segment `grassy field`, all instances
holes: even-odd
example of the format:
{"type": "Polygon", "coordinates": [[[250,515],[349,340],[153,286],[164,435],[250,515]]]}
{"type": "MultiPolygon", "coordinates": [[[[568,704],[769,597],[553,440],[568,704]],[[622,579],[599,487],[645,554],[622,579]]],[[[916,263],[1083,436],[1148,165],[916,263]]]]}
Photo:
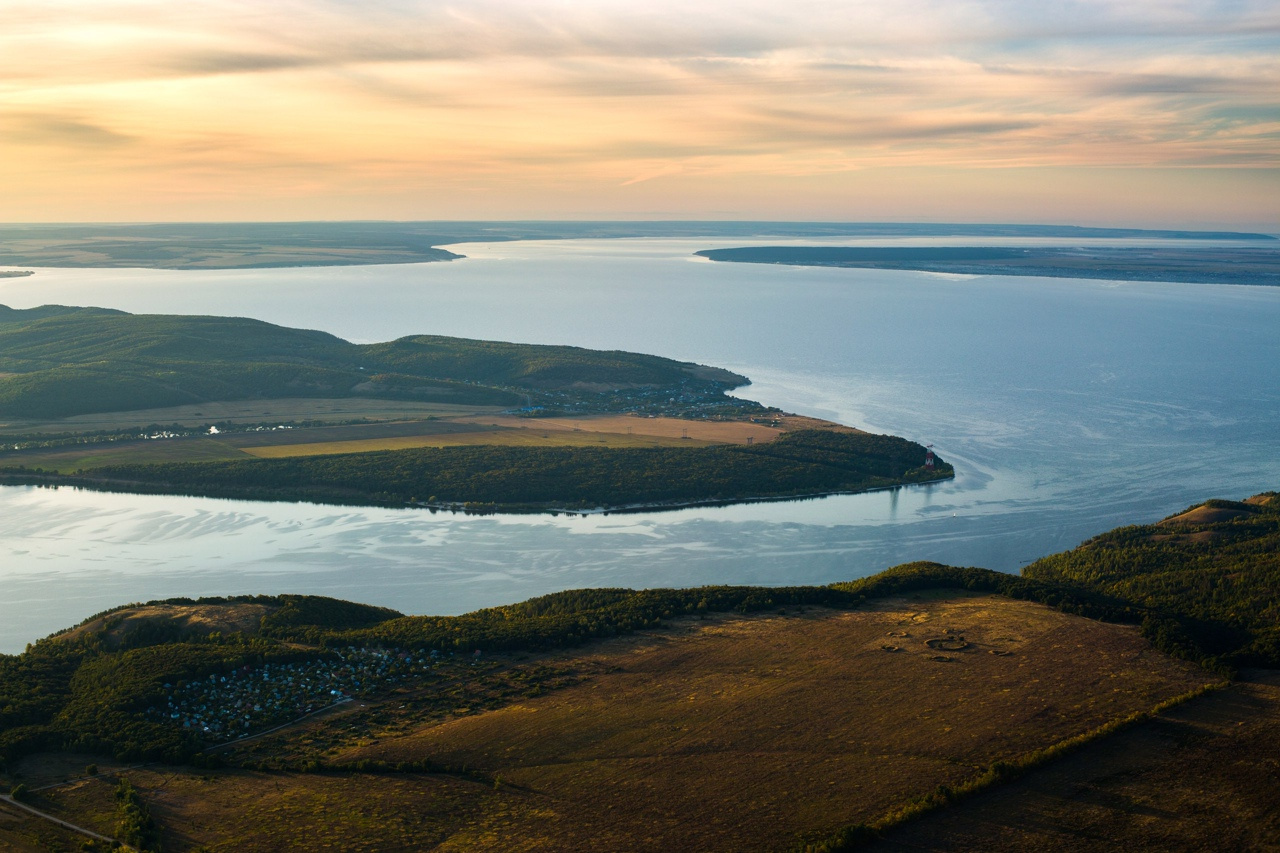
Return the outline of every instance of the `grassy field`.
{"type": "Polygon", "coordinates": [[[225,442],[203,437],[173,439],[126,441],[0,452],[0,466],[22,466],[66,473],[108,465],[136,463],[152,463],[229,460],[246,458],[246,454],[225,442]]]}
{"type": "Polygon", "coordinates": [[[1009,786],[999,788],[897,830],[869,850],[886,853],[980,849],[994,853],[1020,853],[1024,851],[1280,850],[1280,788],[1276,782],[1280,759],[1280,671],[1246,673],[1247,680],[1168,710],[1151,722],[1113,736],[1009,786]]]}
{"type": "Polygon", "coordinates": [[[417,448],[492,445],[538,447],[600,447],[619,448],[675,446],[707,446],[719,442],[687,440],[679,438],[591,431],[546,430],[518,428],[433,434],[427,435],[303,444],[287,444],[243,448],[244,452],[260,458],[278,458],[417,448]]]}
{"type": "Polygon", "coordinates": [[[6,803],[0,802],[0,849],[10,853],[44,853],[48,851],[79,850],[84,837],[6,803]]]}
{"type": "MultiPolygon", "coordinates": [[[[335,761],[432,762],[454,768],[448,773],[295,773],[283,771],[138,769],[127,772],[164,830],[165,850],[277,850],[306,837],[309,849],[438,850],[776,850],[882,814],[921,793],[971,778],[992,762],[1026,754],[1214,680],[1208,673],[1155,652],[1133,629],[1069,616],[1035,604],[986,595],[921,593],[846,613],[825,610],[677,620],[671,629],[600,642],[579,651],[493,661],[475,683],[429,694],[398,693],[367,710],[281,732],[240,753],[335,761]],[[555,674],[527,689],[526,672],[555,674]]],[[[97,827],[110,821],[111,788],[99,782],[84,782],[40,794],[42,806],[97,827]]]]}
{"type": "Polygon", "coordinates": [[[370,400],[355,398],[285,398],[222,402],[208,402],[191,405],[111,413],[89,414],[50,420],[0,422],[0,433],[67,433],[140,428],[149,424],[178,425],[193,427],[222,422],[254,424],[273,421],[279,423],[302,421],[401,420],[432,417],[444,418],[498,413],[501,409],[495,406],[473,406],[389,400],[370,400]]]}
{"type": "MultiPolygon", "coordinates": [[[[775,426],[747,421],[717,421],[611,415],[570,418],[526,418],[498,414],[492,407],[434,406],[415,404],[358,405],[359,401],[329,400],[295,400],[282,407],[271,406],[272,401],[258,401],[254,404],[217,404],[146,412],[150,423],[201,425],[213,420],[246,423],[270,422],[269,413],[279,415],[278,420],[353,420],[364,417],[375,422],[247,432],[225,432],[219,435],[111,442],[16,450],[0,450],[0,465],[39,468],[65,473],[116,464],[295,457],[414,448],[489,445],[544,447],[682,447],[770,441],[789,429],[828,423],[805,418],[779,417],[775,426]]],[[[56,422],[57,429],[109,429],[129,412],[106,416],[83,416],[56,422]]]]}
{"type": "MultiPolygon", "coordinates": [[[[770,441],[783,433],[786,429],[744,420],[722,421],[658,417],[639,417],[624,415],[601,415],[560,418],[527,418],[512,416],[478,416],[460,417],[457,421],[550,432],[580,431],[674,439],[684,438],[712,443],[729,443],[746,444],[749,438],[758,444],[770,441]]],[[[831,426],[831,422],[814,422],[831,426]]],[[[782,419],[772,419],[780,424],[782,419]]]]}

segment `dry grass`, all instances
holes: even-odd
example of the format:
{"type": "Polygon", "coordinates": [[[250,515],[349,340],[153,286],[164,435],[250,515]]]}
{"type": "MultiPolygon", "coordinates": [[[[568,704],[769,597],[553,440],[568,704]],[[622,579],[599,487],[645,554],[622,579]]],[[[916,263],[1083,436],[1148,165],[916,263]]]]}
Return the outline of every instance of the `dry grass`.
{"type": "Polygon", "coordinates": [[[617,849],[775,849],[803,831],[830,829],[877,815],[912,795],[961,781],[991,762],[1047,745],[1211,680],[1202,673],[1154,652],[1130,629],[1067,617],[1037,605],[983,597],[820,616],[731,620],[675,638],[616,644],[598,662],[621,670],[536,701],[458,720],[352,752],[347,758],[424,759],[467,765],[554,799],[556,816],[511,829],[507,849],[571,849],[594,845],[617,849]],[[940,654],[927,643],[961,636],[968,647],[940,654]]]}
{"type": "Polygon", "coordinates": [[[277,608],[256,604],[238,603],[207,605],[145,605],[114,612],[81,625],[57,636],[67,639],[101,631],[110,623],[112,627],[103,634],[108,643],[121,637],[132,628],[144,622],[163,622],[174,623],[182,630],[204,635],[217,631],[226,633],[241,632],[247,635],[255,634],[260,630],[262,618],[277,608]]]}
{"type": "Polygon", "coordinates": [[[1027,851],[1280,850],[1280,786],[1275,785],[1280,768],[1280,673],[1254,673],[1251,680],[1198,698],[1161,714],[1157,719],[1093,745],[1004,788],[994,790],[893,832],[875,851],[945,851],[974,848],[999,853],[1027,851]]]}
{"type": "Polygon", "coordinates": [[[687,434],[689,439],[711,443],[731,443],[746,444],[749,437],[761,443],[773,440],[785,430],[747,421],[721,421],[693,420],[664,417],[644,417],[629,415],[593,415],[577,417],[547,418],[527,418],[512,416],[481,416],[458,418],[458,422],[482,423],[515,428],[526,428],[545,432],[568,431],[594,432],[679,439],[687,434]]]}
{"type": "Polygon", "coordinates": [[[246,454],[238,449],[216,439],[201,437],[114,442],[92,445],[74,445],[55,448],[36,448],[24,450],[0,452],[0,466],[22,466],[69,473],[79,470],[111,465],[198,461],[219,461],[245,458],[246,454]]]}
{"type": "Polygon", "coordinates": [[[840,432],[866,434],[864,430],[821,419],[798,415],[785,414],[779,416],[775,419],[783,431],[790,431],[806,429],[819,429],[840,432]]]}
{"type": "Polygon", "coordinates": [[[0,849],[9,853],[45,853],[51,851],[78,850],[85,837],[0,801],[0,849]]]}
{"type": "Polygon", "coordinates": [[[123,428],[126,423],[204,424],[215,420],[245,422],[368,418],[377,422],[157,440],[141,440],[0,452],[0,465],[22,466],[66,473],[117,464],[234,460],[251,457],[277,458],[433,447],[492,445],[631,448],[635,447],[690,446],[771,441],[787,429],[815,427],[850,429],[827,422],[793,416],[779,417],[776,427],[747,421],[709,421],[621,416],[531,419],[499,414],[492,408],[389,403],[345,400],[296,400],[211,404],[173,409],[75,418],[41,426],[52,431],[123,428]]]}
{"type": "Polygon", "coordinates": [[[1183,513],[1158,522],[1157,526],[1167,526],[1179,524],[1211,524],[1254,515],[1253,511],[1223,507],[1217,507],[1202,505],[1183,513]]]}
{"type": "Polygon", "coordinates": [[[547,812],[541,798],[458,777],[419,775],[313,775],[298,777],[286,774],[228,771],[198,775],[144,771],[129,774],[164,831],[164,850],[257,851],[422,851],[444,843],[446,850],[460,842],[473,849],[501,850],[506,825],[536,822],[547,812]]]}
{"type": "MultiPolygon", "coordinates": [[[[1020,756],[1214,680],[1208,674],[1156,652],[1130,628],[1067,616],[1039,605],[988,596],[920,596],[853,611],[682,620],[671,629],[598,643],[584,651],[543,656],[542,662],[575,669],[581,681],[535,698],[509,698],[492,709],[448,717],[417,716],[413,700],[397,700],[373,709],[385,722],[341,742],[342,728],[330,723],[283,734],[272,749],[299,756],[312,747],[334,760],[427,761],[467,768],[472,778],[433,775],[140,772],[130,774],[166,830],[166,849],[275,850],[307,837],[309,849],[572,850],[770,850],[788,847],[800,837],[879,816],[913,796],[965,780],[993,761],[1020,756]]],[[[359,715],[346,716],[352,732],[359,715]]]]}
{"type": "Polygon", "coordinates": [[[543,447],[607,447],[612,448],[674,446],[707,446],[713,442],[597,432],[542,431],[535,429],[499,429],[404,437],[251,447],[242,447],[244,452],[260,458],[279,458],[432,447],[481,446],[489,445],[543,447]]]}

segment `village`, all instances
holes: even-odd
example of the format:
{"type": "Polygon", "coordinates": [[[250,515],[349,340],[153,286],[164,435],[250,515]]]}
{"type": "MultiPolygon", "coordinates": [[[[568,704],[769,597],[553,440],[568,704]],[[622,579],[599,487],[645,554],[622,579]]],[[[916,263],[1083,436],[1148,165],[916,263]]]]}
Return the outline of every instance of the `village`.
{"type": "MultiPolygon", "coordinates": [[[[267,664],[257,667],[245,667],[185,683],[163,685],[170,694],[165,704],[146,709],[149,719],[165,722],[195,733],[211,744],[241,738],[263,728],[284,723],[319,710],[429,673],[454,656],[443,659],[439,651],[412,653],[398,650],[348,647],[329,657],[302,662],[267,664]]],[[[478,651],[466,657],[474,664],[481,655],[478,651]]]]}
{"type": "Polygon", "coordinates": [[[552,413],[563,414],[586,413],[622,413],[692,419],[737,419],[744,416],[778,411],[753,401],[725,395],[722,388],[710,388],[686,380],[674,387],[641,386],[591,394],[548,391],[539,395],[540,404],[515,409],[510,413],[528,416],[541,416],[552,413]]]}

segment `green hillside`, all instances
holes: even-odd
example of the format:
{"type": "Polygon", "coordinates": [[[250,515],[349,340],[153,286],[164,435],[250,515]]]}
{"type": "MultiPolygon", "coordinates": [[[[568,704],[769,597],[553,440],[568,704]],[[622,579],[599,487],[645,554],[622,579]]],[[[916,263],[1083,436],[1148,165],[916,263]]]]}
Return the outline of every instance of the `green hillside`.
{"type": "Polygon", "coordinates": [[[20,311],[0,306],[0,416],[14,418],[56,418],[81,414],[168,407],[213,401],[303,397],[369,397],[434,401],[472,405],[584,405],[602,394],[623,390],[666,398],[677,395],[714,399],[747,380],[729,372],[649,355],[568,347],[490,342],[432,336],[413,336],[385,343],[358,346],[323,332],[287,328],[245,318],[129,314],[105,309],[48,306],[20,311]]]}
{"type": "Polygon", "coordinates": [[[1025,578],[1079,586],[1134,603],[1152,613],[1147,630],[1168,632],[1170,639],[1239,665],[1280,667],[1280,512],[1280,493],[1268,492],[1243,502],[1212,500],[1154,524],[1124,527],[1105,533],[1068,552],[1046,557],[1024,568],[1025,578]]]}

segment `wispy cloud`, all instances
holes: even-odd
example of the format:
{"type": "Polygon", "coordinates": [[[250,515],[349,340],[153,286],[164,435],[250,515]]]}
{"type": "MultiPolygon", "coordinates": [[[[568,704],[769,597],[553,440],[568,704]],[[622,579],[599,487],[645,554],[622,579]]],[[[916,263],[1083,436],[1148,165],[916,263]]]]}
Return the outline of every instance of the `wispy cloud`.
{"type": "Polygon", "coordinates": [[[1012,0],[848,0],[741,0],[687,5],[670,0],[364,0],[208,0],[197,5],[139,0],[8,0],[0,37],[0,145],[13,173],[62,174],[87,186],[134,178],[139,162],[183,177],[170,185],[192,193],[202,180],[254,192],[391,192],[384,186],[456,189],[461,182],[503,193],[557,185],[576,195],[600,186],[635,187],[677,174],[736,176],[740,183],[879,168],[1093,167],[1280,168],[1274,134],[1280,109],[1280,5],[1271,0],[1080,0],[1049,4],[1012,0]],[[76,161],[74,150],[98,152],[91,161],[76,161]]]}
{"type": "Polygon", "coordinates": [[[11,144],[45,146],[49,145],[79,149],[115,148],[128,145],[137,141],[134,137],[113,130],[109,128],[71,115],[52,113],[18,112],[2,113],[3,122],[0,126],[0,138],[11,144]]]}

